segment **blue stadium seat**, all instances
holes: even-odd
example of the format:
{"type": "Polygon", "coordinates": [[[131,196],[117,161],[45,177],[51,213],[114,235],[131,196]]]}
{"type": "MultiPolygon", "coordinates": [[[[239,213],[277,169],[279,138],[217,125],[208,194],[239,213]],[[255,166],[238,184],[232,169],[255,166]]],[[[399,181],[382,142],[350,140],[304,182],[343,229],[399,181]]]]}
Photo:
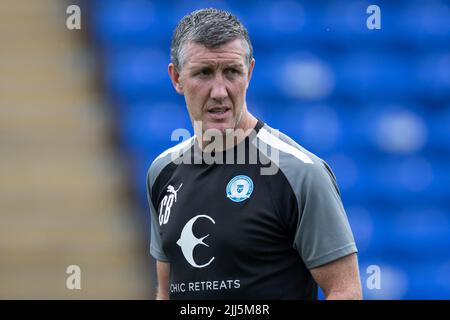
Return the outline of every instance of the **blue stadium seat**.
{"type": "Polygon", "coordinates": [[[163,102],[156,104],[148,104],[144,102],[142,105],[132,107],[130,111],[123,114],[121,121],[123,142],[126,147],[131,151],[145,150],[149,148],[153,148],[160,153],[164,151],[164,146],[169,146],[175,144],[171,139],[172,133],[177,129],[185,129],[192,133],[191,124],[184,106],[171,103],[172,102],[163,102]],[[166,119],[164,122],[162,119],[166,119]]]}
{"type": "Polygon", "coordinates": [[[134,103],[137,101],[148,98],[150,99],[170,97],[174,92],[170,79],[167,72],[167,66],[170,61],[169,55],[160,50],[150,49],[140,49],[136,50],[125,50],[114,52],[107,58],[107,62],[105,78],[106,86],[111,90],[115,97],[118,97],[130,103],[134,103]]]}
{"type": "Polygon", "coordinates": [[[401,11],[397,18],[397,28],[402,36],[414,47],[421,50],[435,50],[450,49],[450,44],[448,40],[450,36],[450,10],[448,1],[416,1],[409,1],[403,6],[401,11]]]}
{"type": "Polygon", "coordinates": [[[165,11],[163,3],[159,1],[137,0],[126,1],[110,0],[90,1],[92,13],[92,22],[95,38],[98,45],[113,49],[125,46],[135,46],[146,47],[151,45],[160,44],[166,45],[170,39],[172,26],[167,23],[164,15],[161,15],[161,11],[165,11]]]}

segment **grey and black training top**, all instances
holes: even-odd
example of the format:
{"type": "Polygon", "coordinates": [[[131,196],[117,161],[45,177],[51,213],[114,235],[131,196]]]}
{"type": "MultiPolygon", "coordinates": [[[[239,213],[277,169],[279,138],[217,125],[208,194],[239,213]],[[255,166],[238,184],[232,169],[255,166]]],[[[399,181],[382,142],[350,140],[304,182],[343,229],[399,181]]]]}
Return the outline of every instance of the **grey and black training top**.
{"type": "Polygon", "coordinates": [[[193,137],[166,151],[154,160],[149,170],[147,178],[148,195],[151,214],[151,238],[150,253],[155,259],[170,263],[170,299],[317,299],[317,286],[309,270],[350,254],[357,252],[353,237],[334,176],[330,168],[324,161],[300,146],[287,136],[258,121],[253,134],[226,152],[210,153],[217,162],[207,161],[193,137]],[[245,155],[242,159],[242,149],[245,155]]]}

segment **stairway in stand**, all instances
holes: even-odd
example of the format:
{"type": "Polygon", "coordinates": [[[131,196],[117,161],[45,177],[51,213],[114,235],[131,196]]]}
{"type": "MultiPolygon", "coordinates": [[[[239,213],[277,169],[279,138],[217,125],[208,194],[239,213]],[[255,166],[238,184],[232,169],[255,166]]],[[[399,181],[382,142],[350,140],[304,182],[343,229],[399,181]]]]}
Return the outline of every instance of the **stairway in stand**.
{"type": "Polygon", "coordinates": [[[66,28],[66,8],[69,4],[62,1],[39,0],[27,1],[3,0],[0,9],[0,216],[0,299],[135,299],[150,298],[153,294],[151,273],[148,254],[148,240],[143,238],[143,225],[127,194],[126,170],[114,147],[111,137],[111,116],[101,99],[96,85],[95,60],[85,46],[82,31],[71,31],[66,28]],[[71,265],[78,265],[81,269],[81,290],[68,290],[66,268],[71,265]]]}

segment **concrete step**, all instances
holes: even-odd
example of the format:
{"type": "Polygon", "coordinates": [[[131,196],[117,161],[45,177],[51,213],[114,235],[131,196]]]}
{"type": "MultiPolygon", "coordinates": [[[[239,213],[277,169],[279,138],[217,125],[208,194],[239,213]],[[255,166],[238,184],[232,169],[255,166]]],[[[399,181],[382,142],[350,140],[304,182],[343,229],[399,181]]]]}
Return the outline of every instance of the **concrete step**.
{"type": "Polygon", "coordinates": [[[46,154],[50,156],[55,155],[53,156],[63,155],[69,157],[74,157],[80,154],[94,154],[103,148],[107,148],[111,146],[112,142],[112,138],[109,131],[104,131],[104,135],[89,134],[80,132],[80,134],[68,136],[65,135],[55,136],[50,135],[46,136],[39,136],[29,137],[29,134],[25,133],[19,135],[14,132],[8,137],[0,137],[0,151],[4,157],[9,154],[19,157],[22,156],[26,158],[33,154],[37,155],[42,154],[46,154]]]}
{"type": "Polygon", "coordinates": [[[94,66],[95,60],[91,55],[85,53],[83,60],[80,58],[76,59],[68,57],[60,57],[57,59],[51,59],[47,58],[36,61],[34,56],[30,56],[14,57],[16,59],[0,60],[0,73],[7,76],[7,83],[19,83],[20,85],[28,83],[42,82],[42,79],[45,74],[46,83],[50,83],[63,81],[64,84],[70,87],[74,90],[78,90],[88,88],[95,84],[94,66]],[[92,60],[90,64],[88,60],[92,60]]]}
{"type": "Polygon", "coordinates": [[[7,13],[11,14],[18,15],[23,12],[27,12],[35,14],[44,13],[53,13],[61,7],[65,7],[68,2],[64,1],[54,0],[44,0],[24,1],[6,0],[2,0],[2,5],[0,8],[0,13],[7,13]]]}
{"type": "Polygon", "coordinates": [[[7,46],[2,46],[2,50],[0,52],[0,58],[6,62],[12,61],[16,61],[20,58],[33,56],[38,61],[41,59],[57,59],[66,55],[71,55],[79,49],[77,42],[69,39],[65,39],[57,42],[44,37],[42,38],[27,42],[16,40],[11,40],[7,46]]]}
{"type": "Polygon", "coordinates": [[[52,110],[48,108],[43,110],[34,109],[32,112],[29,108],[24,110],[17,108],[8,108],[0,112],[0,132],[5,134],[9,130],[16,132],[28,132],[28,130],[35,132],[40,132],[60,130],[61,133],[79,132],[91,127],[95,131],[97,121],[101,127],[104,121],[98,109],[94,105],[90,108],[80,108],[52,110]]]}
{"type": "Polygon", "coordinates": [[[149,299],[154,296],[153,288],[153,283],[150,271],[142,268],[116,268],[113,266],[103,269],[94,269],[87,267],[82,267],[81,272],[81,290],[68,290],[66,286],[66,282],[69,275],[65,273],[67,266],[62,264],[59,268],[30,268],[28,271],[5,275],[0,273],[0,299],[114,299],[149,299]]]}
{"type": "MultiPolygon", "coordinates": [[[[65,174],[59,175],[54,173],[50,174],[24,174],[13,174],[8,176],[4,175],[1,176],[2,180],[0,184],[0,188],[2,192],[1,198],[13,199],[15,194],[27,195],[28,194],[46,194],[48,198],[63,196],[68,193],[79,194],[85,194],[95,192],[98,194],[104,193],[114,195],[123,192],[125,188],[117,181],[112,180],[115,178],[109,178],[110,182],[96,179],[86,175],[82,177],[75,174],[65,174]]],[[[94,196],[87,196],[88,199],[94,196]]]]}
{"type": "MultiPolygon", "coordinates": [[[[0,246],[3,256],[17,256],[23,255],[21,259],[43,260],[39,257],[34,256],[32,252],[40,252],[44,255],[51,255],[57,258],[67,253],[91,254],[96,253],[132,253],[133,249],[140,240],[140,235],[135,233],[137,220],[134,212],[130,211],[117,215],[106,217],[91,216],[88,214],[68,215],[63,212],[53,215],[52,219],[45,219],[36,215],[29,215],[28,219],[5,219],[0,227],[0,246]],[[27,259],[27,253],[31,255],[27,259]]],[[[11,264],[5,259],[1,259],[0,266],[11,264]]]]}
{"type": "Polygon", "coordinates": [[[51,192],[45,192],[41,195],[29,194],[25,197],[21,194],[13,197],[0,196],[1,208],[1,222],[13,219],[21,218],[27,220],[35,216],[44,221],[52,221],[60,215],[68,219],[73,216],[85,216],[94,219],[107,219],[115,215],[115,211],[127,212],[127,204],[129,205],[130,199],[124,194],[103,194],[95,193],[91,195],[87,195],[83,193],[68,195],[64,193],[60,195],[55,195],[51,192]]]}
{"type": "MultiPolygon", "coordinates": [[[[22,243],[13,249],[3,248],[2,259],[0,266],[2,273],[13,273],[16,271],[25,270],[33,266],[38,268],[48,266],[52,264],[58,264],[66,267],[72,264],[76,264],[80,266],[89,266],[93,268],[107,268],[111,266],[120,267],[131,267],[142,261],[136,261],[138,257],[146,254],[147,250],[144,246],[140,247],[136,247],[136,238],[131,241],[122,241],[119,239],[111,243],[111,241],[103,243],[95,241],[95,246],[91,243],[86,245],[87,241],[81,243],[68,238],[64,243],[57,245],[43,247],[34,245],[29,245],[25,248],[20,247],[22,243]],[[90,249],[94,246],[95,250],[90,249]]],[[[60,241],[60,238],[55,238],[54,242],[60,241]]],[[[12,244],[17,244],[13,240],[12,244]]],[[[84,236],[81,232],[80,236],[84,236]]]]}
{"type": "MultiPolygon", "coordinates": [[[[0,102],[5,106],[24,101],[28,104],[43,101],[51,101],[56,98],[65,98],[66,103],[74,100],[78,100],[88,95],[93,95],[95,87],[92,87],[94,79],[84,79],[80,77],[76,78],[76,74],[72,79],[69,74],[52,79],[52,75],[46,76],[41,73],[27,77],[25,75],[18,77],[11,73],[11,79],[4,78],[0,83],[0,92],[2,95],[0,102]]],[[[4,77],[10,74],[4,73],[4,77]]]]}
{"type": "Polygon", "coordinates": [[[9,108],[16,106],[38,106],[43,104],[54,105],[60,105],[63,109],[66,105],[70,106],[77,105],[87,105],[92,104],[92,100],[95,101],[97,97],[93,88],[90,89],[81,94],[79,90],[76,90],[63,84],[58,86],[58,85],[52,83],[48,83],[41,85],[33,86],[32,83],[24,83],[22,87],[14,85],[4,85],[0,84],[0,109],[9,108]]]}
{"type": "Polygon", "coordinates": [[[0,72],[5,76],[7,76],[7,83],[5,82],[1,88],[7,92],[8,90],[14,86],[25,86],[25,89],[32,86],[30,84],[37,85],[33,90],[34,90],[51,85],[56,86],[59,88],[65,86],[73,91],[79,92],[83,94],[84,89],[93,86],[95,78],[86,76],[80,72],[73,72],[69,66],[55,66],[49,67],[45,65],[34,64],[33,66],[27,67],[28,66],[15,67],[16,62],[6,65],[0,66],[0,72]]]}

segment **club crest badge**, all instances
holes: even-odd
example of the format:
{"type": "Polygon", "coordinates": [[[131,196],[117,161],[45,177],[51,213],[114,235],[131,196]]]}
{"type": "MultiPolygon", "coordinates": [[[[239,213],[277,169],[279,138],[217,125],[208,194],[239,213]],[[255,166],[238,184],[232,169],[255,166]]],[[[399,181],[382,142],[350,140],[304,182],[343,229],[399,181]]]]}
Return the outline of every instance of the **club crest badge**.
{"type": "Polygon", "coordinates": [[[252,179],[247,176],[243,175],[238,175],[231,179],[227,185],[226,190],[226,194],[229,199],[235,202],[241,202],[249,198],[253,191],[253,183],[252,179]]]}

